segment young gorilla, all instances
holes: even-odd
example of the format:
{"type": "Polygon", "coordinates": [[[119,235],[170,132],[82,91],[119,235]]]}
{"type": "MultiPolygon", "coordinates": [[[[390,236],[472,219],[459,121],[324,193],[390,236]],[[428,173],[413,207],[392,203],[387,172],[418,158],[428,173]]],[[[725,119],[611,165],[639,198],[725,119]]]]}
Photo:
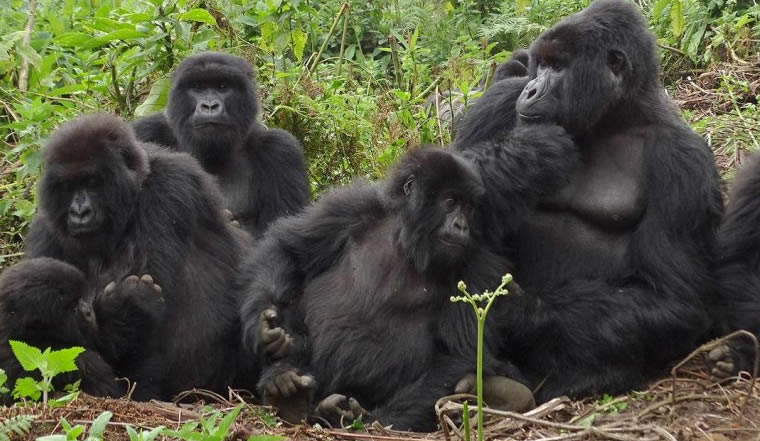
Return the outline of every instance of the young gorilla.
{"type": "Polygon", "coordinates": [[[12,386],[20,376],[32,375],[24,372],[11,350],[8,340],[19,340],[36,347],[60,349],[76,346],[87,347],[86,351],[76,359],[78,372],[56,376],[55,385],[57,391],[81,378],[81,389],[90,395],[105,396],[121,396],[127,387],[116,383],[116,375],[112,368],[94,348],[97,326],[91,306],[82,300],[81,296],[85,289],[85,276],[76,268],[58,260],[47,258],[32,258],[21,262],[5,270],[0,277],[0,368],[5,371],[9,379],[8,384],[12,386]]]}
{"type": "Polygon", "coordinates": [[[518,67],[527,61],[523,54],[510,62],[515,74],[494,84],[468,114],[453,146],[477,163],[487,190],[489,211],[487,235],[504,244],[504,252],[516,265],[515,278],[527,295],[507,297],[502,319],[505,356],[514,361],[535,384],[544,383],[536,395],[539,402],[563,394],[576,397],[605,392],[614,394],[630,390],[663,371],[666,365],[695,346],[708,325],[703,296],[711,291],[715,234],[723,206],[711,150],[682,120],[660,87],[654,39],[636,6],[622,0],[597,0],[587,9],[558,23],[539,37],[530,47],[527,78],[518,67]],[[544,122],[556,122],[572,134],[581,154],[580,164],[575,157],[556,156],[548,161],[532,161],[529,153],[510,146],[495,151],[486,140],[503,137],[516,129],[544,122]],[[547,171],[556,177],[552,180],[544,179],[547,171]]]}
{"type": "MultiPolygon", "coordinates": [[[[97,332],[94,346],[119,377],[126,377],[136,385],[134,399],[167,398],[178,392],[197,387],[224,391],[235,371],[238,329],[238,304],[230,289],[243,250],[239,243],[241,231],[235,231],[224,217],[221,196],[212,180],[189,155],[152,149],[136,141],[130,126],[111,116],[97,115],[77,119],[61,127],[51,137],[43,152],[44,169],[40,184],[39,209],[25,243],[27,258],[49,257],[71,264],[82,273],[77,277],[70,266],[51,265],[38,275],[40,288],[2,298],[2,308],[13,311],[8,324],[12,338],[37,341],[41,346],[57,344],[54,328],[39,338],[33,338],[39,329],[38,319],[26,320],[39,313],[50,327],[61,322],[60,337],[73,336],[73,303],[92,305],[97,332]],[[58,284],[59,279],[74,282],[58,284]]],[[[7,275],[4,285],[21,286],[27,270],[7,275]]]]}
{"type": "Polygon", "coordinates": [[[190,153],[200,161],[204,169],[218,178],[227,207],[245,230],[254,235],[262,233],[266,226],[279,216],[296,213],[309,201],[310,195],[303,152],[298,141],[286,131],[278,129],[267,129],[257,119],[259,112],[257,91],[251,66],[242,58],[222,53],[206,52],[186,58],[174,73],[166,111],[135,121],[134,126],[138,139],[159,144],[190,153]]]}
{"type": "MultiPolygon", "coordinates": [[[[714,314],[716,331],[723,335],[741,329],[750,331],[760,338],[760,247],[760,160],[760,156],[754,156],[737,174],[727,210],[718,234],[720,265],[718,272],[719,290],[713,301],[712,310],[714,314]]],[[[740,371],[754,372],[755,351],[754,344],[746,337],[738,337],[710,352],[713,376],[719,379],[735,375],[740,371]]]]}
{"type": "MultiPolygon", "coordinates": [[[[311,393],[320,402],[315,412],[333,424],[364,414],[364,423],[371,417],[400,430],[431,430],[436,426],[433,405],[438,398],[453,393],[457,381],[473,370],[476,345],[475,321],[471,308],[449,302],[459,280],[464,280],[472,293],[495,287],[510,269],[509,262],[489,252],[480,230],[480,205],[484,190],[479,176],[466,161],[445,150],[430,148],[411,151],[383,184],[357,183],[350,187],[333,190],[299,216],[283,219],[273,225],[247,266],[246,295],[242,311],[244,346],[265,365],[258,389],[265,398],[287,413],[306,412],[311,393]]],[[[520,378],[513,366],[497,362],[486,347],[485,368],[488,373],[520,378]]],[[[533,397],[523,385],[514,389],[521,406],[530,406],[533,397]]],[[[496,336],[488,328],[486,342],[491,344],[496,336]]]]}

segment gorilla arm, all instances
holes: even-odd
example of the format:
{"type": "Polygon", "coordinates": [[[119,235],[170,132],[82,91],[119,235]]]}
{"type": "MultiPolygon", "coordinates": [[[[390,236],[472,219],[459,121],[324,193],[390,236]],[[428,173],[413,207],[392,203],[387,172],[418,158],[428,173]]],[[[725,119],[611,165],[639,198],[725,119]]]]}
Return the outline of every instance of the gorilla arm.
{"type": "Polygon", "coordinates": [[[148,142],[158,144],[174,150],[178,149],[178,142],[171,129],[164,113],[158,113],[143,118],[133,122],[132,125],[137,139],[144,142],[148,142]]]}
{"type": "Polygon", "coordinates": [[[578,150],[570,136],[560,126],[543,124],[520,124],[514,131],[502,134],[495,138],[473,143],[465,144],[465,140],[458,140],[454,147],[475,164],[481,175],[487,191],[487,214],[488,224],[486,231],[501,239],[507,234],[515,230],[529,209],[535,205],[541,197],[552,193],[568,181],[579,160],[578,150]]]}
{"type": "Polygon", "coordinates": [[[562,394],[577,396],[603,392],[615,394],[639,386],[646,378],[660,373],[667,363],[682,355],[697,343],[708,324],[702,297],[710,291],[713,265],[715,231],[720,218],[722,205],[717,176],[709,149],[697,135],[682,130],[663,128],[652,137],[657,144],[644,146],[647,204],[643,217],[630,235],[627,257],[615,277],[603,279],[575,279],[550,288],[552,292],[544,296],[509,296],[505,302],[506,317],[500,320],[508,329],[508,339],[531,348],[527,363],[550,376],[536,397],[541,401],[562,394]]]}

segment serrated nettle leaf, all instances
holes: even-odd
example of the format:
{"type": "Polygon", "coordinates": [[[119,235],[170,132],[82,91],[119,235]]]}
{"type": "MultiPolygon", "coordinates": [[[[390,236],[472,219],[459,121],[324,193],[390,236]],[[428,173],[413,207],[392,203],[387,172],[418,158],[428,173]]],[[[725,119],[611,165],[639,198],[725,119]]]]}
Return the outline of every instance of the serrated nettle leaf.
{"type": "MultiPolygon", "coordinates": [[[[20,341],[13,340],[9,340],[12,352],[25,371],[35,371],[42,363],[43,359],[43,355],[41,350],[20,341]]],[[[31,204],[28,200],[23,202],[31,204]]],[[[18,201],[17,206],[22,201],[18,201]]]]}
{"type": "Polygon", "coordinates": [[[42,394],[41,389],[37,381],[30,377],[26,377],[17,379],[12,394],[15,399],[25,398],[29,398],[35,401],[39,400],[42,394]]]}
{"type": "Polygon", "coordinates": [[[77,367],[75,361],[78,356],[86,350],[81,347],[73,347],[50,352],[47,357],[48,365],[48,369],[53,372],[53,376],[62,373],[76,371],[77,367]]]}

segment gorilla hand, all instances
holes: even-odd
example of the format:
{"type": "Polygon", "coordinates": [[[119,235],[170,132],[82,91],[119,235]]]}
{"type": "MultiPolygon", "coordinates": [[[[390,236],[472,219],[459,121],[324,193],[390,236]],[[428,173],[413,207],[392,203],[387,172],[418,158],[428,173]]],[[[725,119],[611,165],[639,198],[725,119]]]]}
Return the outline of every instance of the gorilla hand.
{"type": "MultiPolygon", "coordinates": [[[[525,412],[536,407],[535,400],[531,391],[524,385],[512,379],[502,376],[488,376],[483,379],[484,402],[491,408],[504,411],[525,412]]],[[[476,380],[474,374],[469,374],[459,380],[455,387],[455,393],[476,394],[476,380]]]]}
{"type": "Polygon", "coordinates": [[[709,352],[708,357],[708,361],[710,369],[711,378],[715,381],[719,381],[734,376],[738,373],[737,365],[732,347],[728,344],[724,343],[709,352]]]}
{"type": "Polygon", "coordinates": [[[498,66],[494,74],[493,81],[495,82],[507,78],[520,77],[524,77],[528,75],[529,53],[526,49],[518,49],[512,53],[511,58],[498,66]]]}
{"type": "Polygon", "coordinates": [[[258,387],[262,392],[264,404],[271,405],[277,408],[279,417],[290,423],[295,424],[302,422],[307,418],[315,379],[309,375],[300,375],[293,369],[277,369],[264,377],[258,387]]]}
{"type": "Polygon", "coordinates": [[[259,350],[263,349],[264,353],[273,360],[277,360],[286,356],[293,345],[293,338],[283,329],[277,325],[278,314],[276,309],[273,307],[264,310],[259,316],[256,334],[258,342],[256,346],[259,350]]]}
{"type": "Polygon", "coordinates": [[[351,422],[360,418],[364,424],[371,422],[375,420],[374,416],[363,408],[355,398],[348,398],[344,395],[338,394],[332,394],[321,401],[316,408],[316,414],[329,422],[334,427],[344,427],[351,422]]]}
{"type": "Polygon", "coordinates": [[[227,209],[223,209],[223,214],[225,218],[229,223],[232,226],[236,228],[241,228],[239,221],[237,221],[234,217],[234,215],[231,210],[227,209]]]}

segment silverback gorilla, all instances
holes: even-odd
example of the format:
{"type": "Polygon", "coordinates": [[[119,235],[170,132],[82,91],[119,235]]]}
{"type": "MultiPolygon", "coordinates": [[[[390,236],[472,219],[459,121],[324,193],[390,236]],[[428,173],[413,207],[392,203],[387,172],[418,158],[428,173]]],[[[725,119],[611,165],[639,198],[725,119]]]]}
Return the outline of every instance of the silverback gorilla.
{"type": "Polygon", "coordinates": [[[138,140],[155,143],[190,153],[200,161],[204,169],[217,177],[228,209],[245,230],[254,235],[261,234],[268,224],[281,215],[297,213],[309,200],[310,195],[303,152],[298,141],[285,130],[265,128],[257,119],[259,112],[258,96],[251,66],[242,58],[223,53],[205,52],[187,58],[179,66],[172,78],[172,86],[165,112],[146,117],[133,123],[138,140]]]}
{"type": "MultiPolygon", "coordinates": [[[[264,365],[259,387],[260,394],[279,407],[295,407],[300,399],[308,403],[312,394],[318,403],[316,413],[334,424],[363,414],[365,422],[372,418],[401,430],[432,430],[436,424],[433,407],[438,398],[453,393],[456,382],[474,370],[476,326],[471,309],[449,301],[461,279],[475,292],[495,288],[511,267],[508,261],[491,253],[481,227],[484,190],[480,177],[470,164],[449,151],[431,148],[409,152],[383,184],[357,183],[350,187],[333,190],[299,216],[283,219],[272,225],[246,267],[247,280],[242,315],[244,347],[264,365]]],[[[560,127],[550,126],[539,133],[516,134],[509,140],[540,157],[572,157],[576,147],[560,127]]],[[[497,362],[486,349],[485,368],[489,374],[521,379],[519,374],[510,364],[497,362]]],[[[486,340],[490,344],[498,337],[488,328],[486,340]]]]}
{"type": "MultiPolygon", "coordinates": [[[[5,272],[0,289],[0,312],[4,312],[1,338],[33,342],[43,347],[82,344],[89,350],[81,361],[84,391],[98,395],[119,395],[127,392],[126,384],[117,389],[113,386],[114,373],[136,384],[133,399],[168,398],[176,393],[196,387],[224,391],[235,371],[239,330],[238,304],[229,288],[242,254],[241,235],[224,217],[222,199],[213,180],[190,155],[157,149],[136,141],[131,127],[113,116],[95,115],[68,122],[54,133],[43,150],[44,168],[39,187],[39,209],[25,243],[25,260],[5,272]]],[[[0,349],[2,368],[8,368],[8,348],[0,349]]]]}
{"type": "MultiPolygon", "coordinates": [[[[741,329],[749,331],[760,337],[760,258],[760,176],[760,156],[755,155],[737,174],[723,221],[719,230],[718,238],[720,263],[718,274],[720,285],[712,306],[716,320],[715,329],[722,335],[741,329]]],[[[711,351],[712,373],[715,378],[722,378],[735,375],[740,371],[754,372],[755,351],[754,344],[745,337],[740,337],[711,351]]]]}
{"type": "MultiPolygon", "coordinates": [[[[527,76],[506,78],[496,82],[469,112],[453,146],[476,163],[488,192],[487,234],[504,244],[504,253],[516,264],[515,277],[525,295],[506,297],[501,321],[505,357],[518,365],[534,386],[544,383],[537,392],[537,402],[564,394],[577,397],[598,393],[621,393],[641,385],[699,342],[708,322],[704,302],[713,288],[715,233],[723,210],[718,178],[710,149],[683,121],[660,87],[654,39],[634,4],[620,0],[598,0],[585,10],[563,20],[540,36],[530,47],[527,70],[518,69],[527,60],[523,53],[511,62],[517,75],[527,71],[527,76]],[[542,167],[571,171],[551,181],[545,180],[539,169],[526,161],[526,154],[508,145],[497,151],[478,141],[506,136],[515,128],[554,121],[571,134],[580,152],[580,162],[570,165],[577,158],[560,156],[542,167]]],[[[543,128],[535,126],[536,136],[543,128]]]]}

